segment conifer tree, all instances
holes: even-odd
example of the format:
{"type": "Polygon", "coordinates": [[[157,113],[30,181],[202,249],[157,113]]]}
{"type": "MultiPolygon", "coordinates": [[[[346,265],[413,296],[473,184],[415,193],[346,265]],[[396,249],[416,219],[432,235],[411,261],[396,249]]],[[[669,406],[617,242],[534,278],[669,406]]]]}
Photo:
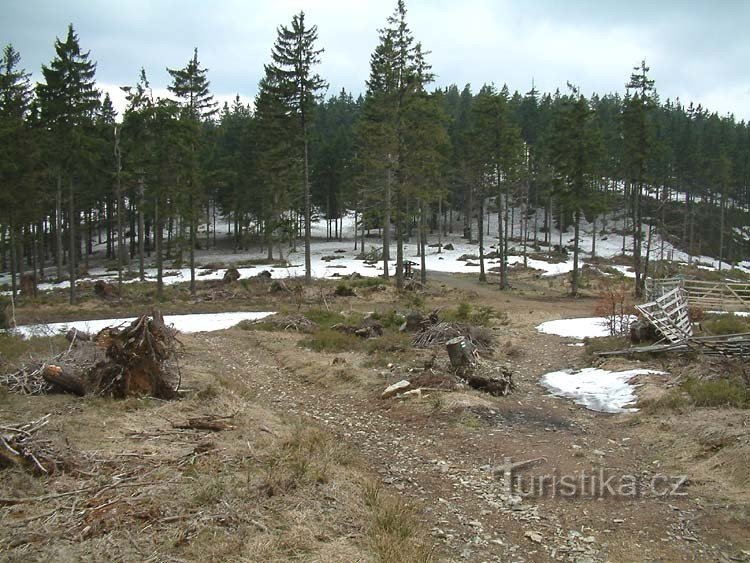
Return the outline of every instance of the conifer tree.
{"type": "Polygon", "coordinates": [[[0,57],[0,225],[8,226],[11,255],[10,265],[11,279],[11,290],[14,298],[17,290],[17,272],[22,271],[22,260],[18,255],[21,221],[28,213],[29,206],[36,203],[33,192],[35,184],[33,180],[36,154],[33,133],[27,120],[33,95],[28,73],[19,67],[20,55],[10,43],[4,48],[0,57]]]}
{"type": "Polygon", "coordinates": [[[94,79],[97,64],[90,60],[90,52],[81,50],[78,38],[71,23],[64,41],[57,39],[55,43],[55,57],[48,66],[41,67],[44,81],[37,86],[37,93],[40,104],[42,122],[50,133],[49,159],[57,175],[56,208],[57,261],[58,277],[62,272],[62,185],[64,180],[68,185],[68,268],[70,280],[70,302],[74,303],[76,299],[77,232],[79,225],[79,212],[75,200],[76,184],[84,173],[91,156],[90,145],[94,118],[100,102],[94,79]]]}
{"type": "Polygon", "coordinates": [[[494,187],[498,213],[498,249],[501,261],[500,284],[503,289],[507,288],[508,218],[508,208],[510,201],[510,187],[518,181],[522,142],[519,129],[511,122],[507,94],[500,92],[492,85],[485,85],[476,98],[472,115],[472,156],[473,164],[480,176],[474,179],[475,184],[481,187],[478,194],[480,211],[479,216],[480,225],[478,230],[482,230],[482,217],[484,206],[484,199],[490,196],[490,186],[494,187]]]}
{"type": "Polygon", "coordinates": [[[275,74],[267,67],[265,75],[259,84],[259,91],[255,101],[255,132],[257,148],[255,152],[255,172],[254,176],[260,192],[258,214],[263,226],[265,242],[269,260],[273,258],[273,244],[277,237],[279,241],[279,258],[283,259],[281,252],[281,240],[285,233],[291,236],[288,222],[284,222],[283,211],[291,209],[293,197],[289,187],[299,185],[303,172],[298,165],[299,159],[296,143],[297,122],[277,95],[278,87],[275,74]]]}
{"type": "Polygon", "coordinates": [[[635,275],[635,294],[640,297],[643,293],[645,282],[645,273],[642,268],[643,233],[642,202],[643,191],[650,178],[648,165],[653,145],[653,135],[650,115],[655,106],[654,93],[654,81],[648,78],[649,68],[643,60],[639,66],[635,67],[627,86],[629,92],[625,99],[623,116],[624,154],[626,176],[630,184],[630,194],[633,234],[633,255],[635,275]]]}
{"type": "Polygon", "coordinates": [[[602,144],[601,135],[594,120],[594,113],[586,99],[577,88],[570,86],[571,94],[562,98],[560,106],[554,118],[552,126],[552,161],[555,174],[554,179],[556,194],[565,207],[573,211],[574,231],[574,260],[571,283],[571,296],[578,296],[580,223],[582,214],[592,209],[602,144]]]}
{"type": "Polygon", "coordinates": [[[183,117],[186,122],[191,157],[187,164],[187,169],[184,178],[185,191],[181,194],[185,200],[183,206],[184,214],[190,227],[189,252],[190,276],[190,294],[195,294],[196,288],[195,265],[195,249],[197,245],[197,233],[200,210],[205,192],[200,161],[201,126],[203,122],[212,118],[218,111],[217,105],[209,91],[210,83],[207,78],[208,69],[201,68],[196,47],[192,58],[183,69],[166,69],[173,79],[168,88],[182,103],[183,117]]]}
{"type": "Polygon", "coordinates": [[[311,209],[309,151],[310,135],[314,104],[328,84],[312,68],[320,63],[321,49],[317,49],[315,44],[318,37],[317,26],[306,26],[304,11],[292,17],[291,27],[279,26],[277,31],[278,35],[272,51],[272,64],[266,67],[266,72],[274,78],[269,84],[285,108],[287,113],[295,118],[297,122],[303,169],[303,210],[304,218],[305,278],[306,284],[312,281],[311,256],[311,209]]]}
{"type": "MultiPolygon", "coordinates": [[[[387,21],[387,26],[379,31],[380,42],[371,56],[370,63],[370,74],[359,132],[359,147],[368,163],[382,172],[375,180],[383,195],[383,251],[384,273],[387,277],[390,241],[390,225],[392,218],[395,224],[396,244],[396,279],[398,288],[403,286],[403,249],[405,225],[405,209],[410,196],[414,197],[414,186],[409,183],[409,167],[416,166],[425,155],[420,155],[415,144],[407,142],[407,136],[414,132],[409,130],[420,125],[412,120],[418,115],[426,117],[422,112],[411,113],[410,105],[422,103],[425,86],[434,80],[420,43],[416,42],[406,22],[406,8],[403,0],[398,0],[396,9],[387,21]]],[[[433,112],[437,110],[437,106],[433,106],[433,112]]]]}

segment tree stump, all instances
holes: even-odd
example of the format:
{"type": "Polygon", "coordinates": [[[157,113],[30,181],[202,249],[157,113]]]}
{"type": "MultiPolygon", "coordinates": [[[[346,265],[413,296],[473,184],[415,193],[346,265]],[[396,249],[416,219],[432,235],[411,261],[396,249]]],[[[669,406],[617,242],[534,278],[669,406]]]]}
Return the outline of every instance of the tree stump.
{"type": "Polygon", "coordinates": [[[457,370],[465,370],[473,365],[475,356],[474,355],[475,349],[472,343],[463,336],[459,336],[446,341],[446,347],[452,367],[457,370]]]}
{"type": "Polygon", "coordinates": [[[96,296],[105,299],[111,299],[115,297],[116,292],[114,286],[111,284],[102,280],[97,280],[94,285],[94,292],[96,296]]]}
{"type": "Polygon", "coordinates": [[[20,280],[20,292],[21,296],[26,297],[35,297],[37,292],[37,286],[35,274],[26,272],[21,275],[20,280]]]}
{"type": "Polygon", "coordinates": [[[241,276],[239,271],[235,268],[232,267],[227,269],[223,277],[223,283],[230,284],[239,280],[241,276]]]}

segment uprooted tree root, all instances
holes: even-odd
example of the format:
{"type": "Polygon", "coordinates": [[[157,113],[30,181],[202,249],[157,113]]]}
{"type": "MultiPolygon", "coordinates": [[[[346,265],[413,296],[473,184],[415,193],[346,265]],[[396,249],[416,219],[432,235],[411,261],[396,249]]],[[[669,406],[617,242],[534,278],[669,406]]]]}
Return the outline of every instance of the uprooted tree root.
{"type": "Polygon", "coordinates": [[[149,395],[163,399],[176,399],[180,383],[180,373],[177,358],[179,343],[172,328],[166,326],[162,314],[155,310],[149,315],[141,315],[126,327],[107,328],[99,332],[95,338],[90,339],[76,332],[68,333],[71,344],[68,350],[33,368],[25,368],[5,376],[0,380],[9,390],[26,394],[41,394],[53,392],[73,393],[80,396],[92,393],[120,398],[131,396],[149,395]]]}

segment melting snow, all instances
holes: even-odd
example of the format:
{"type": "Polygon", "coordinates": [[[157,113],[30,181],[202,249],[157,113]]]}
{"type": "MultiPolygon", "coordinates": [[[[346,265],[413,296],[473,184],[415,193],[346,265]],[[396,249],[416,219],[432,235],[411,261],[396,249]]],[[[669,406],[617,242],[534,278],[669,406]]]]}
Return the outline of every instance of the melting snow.
{"type": "MultiPolygon", "coordinates": [[[[229,328],[244,320],[258,320],[274,313],[271,312],[228,312],[226,313],[190,314],[178,315],[165,315],[165,322],[181,332],[185,333],[214,331],[229,328]]],[[[89,333],[96,333],[107,327],[124,325],[134,321],[135,317],[119,318],[52,323],[46,324],[25,325],[17,327],[14,332],[24,337],[39,336],[48,336],[67,331],[72,328],[89,333]]]]}
{"type": "Polygon", "coordinates": [[[636,408],[626,408],[627,405],[633,403],[636,399],[633,386],[630,382],[635,376],[645,374],[663,375],[667,372],[644,369],[637,369],[625,371],[615,372],[594,368],[586,368],[579,370],[566,370],[551,372],[542,376],[541,382],[553,395],[573,399],[575,403],[595,411],[610,413],[635,412],[636,408]]]}
{"type": "MultiPolygon", "coordinates": [[[[606,317],[589,317],[585,318],[562,319],[544,322],[536,327],[539,332],[566,337],[570,337],[579,339],[595,337],[605,337],[610,336],[608,325],[608,321],[606,317]]],[[[631,322],[636,320],[636,316],[631,316],[629,320],[631,322]]]]}

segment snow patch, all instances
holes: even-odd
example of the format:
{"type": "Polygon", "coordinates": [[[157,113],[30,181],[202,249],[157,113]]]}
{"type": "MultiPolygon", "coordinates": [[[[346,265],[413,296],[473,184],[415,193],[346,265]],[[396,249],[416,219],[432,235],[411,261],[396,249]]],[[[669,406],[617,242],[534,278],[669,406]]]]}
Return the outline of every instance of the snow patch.
{"type": "MultiPolygon", "coordinates": [[[[608,321],[608,317],[587,317],[583,318],[564,319],[549,321],[540,324],[535,328],[541,333],[557,335],[558,336],[575,338],[579,339],[610,336],[608,321]]],[[[635,321],[638,318],[630,315],[629,322],[635,321]]]]}
{"type": "Polygon", "coordinates": [[[616,372],[595,368],[585,368],[580,370],[563,370],[548,373],[542,376],[541,383],[555,396],[574,399],[575,403],[595,411],[609,413],[636,412],[637,408],[626,408],[636,400],[635,385],[630,383],[635,376],[649,374],[665,376],[666,372],[646,369],[638,369],[616,372]]]}
{"type": "MultiPolygon", "coordinates": [[[[244,320],[259,320],[274,313],[270,312],[227,312],[225,313],[189,314],[177,315],[165,315],[165,322],[181,332],[186,333],[215,331],[229,328],[244,320]]],[[[10,331],[25,338],[31,337],[48,336],[66,332],[72,328],[81,331],[94,334],[108,327],[115,327],[131,323],[136,317],[118,318],[64,322],[44,324],[22,325],[10,331]]]]}

